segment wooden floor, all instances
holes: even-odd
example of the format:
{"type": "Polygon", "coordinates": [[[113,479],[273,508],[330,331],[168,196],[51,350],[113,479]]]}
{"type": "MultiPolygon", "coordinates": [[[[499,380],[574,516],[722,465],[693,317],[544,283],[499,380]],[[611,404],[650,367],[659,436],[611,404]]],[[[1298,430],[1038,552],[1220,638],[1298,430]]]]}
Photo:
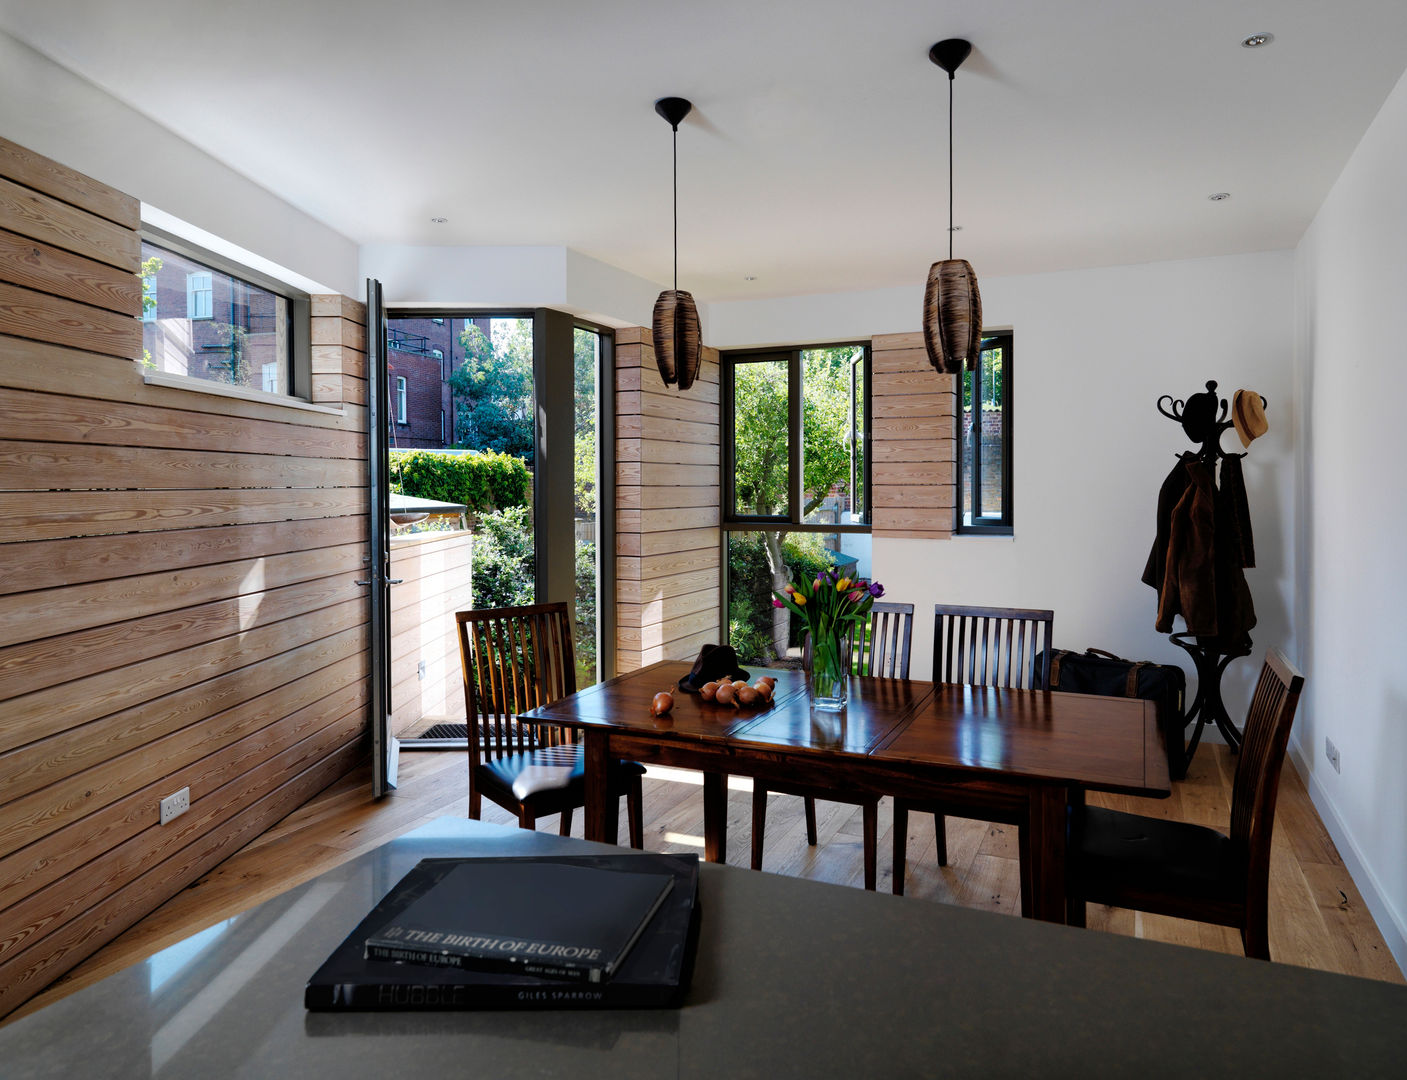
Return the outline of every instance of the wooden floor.
{"type": "MultiPolygon", "coordinates": [[[[369,801],[369,770],[362,769],[345,778],[199,880],[13,1015],[23,1015],[438,816],[466,814],[467,784],[464,752],[418,751],[401,754],[399,789],[379,804],[369,801]]],[[[1404,981],[1294,770],[1287,766],[1282,781],[1271,866],[1270,943],[1276,961],[1397,982],[1404,981]]],[[[932,818],[911,814],[906,895],[916,902],[945,902],[1019,915],[1019,875],[1015,828],[953,818],[948,819],[949,867],[936,866],[932,818]]],[[[774,794],[770,802],[765,870],[862,888],[860,808],[831,803],[818,803],[818,847],[806,845],[800,799],[774,794]]],[[[1221,744],[1203,745],[1187,777],[1166,801],[1091,795],[1091,803],[1226,828],[1234,759],[1221,744]]],[[[697,773],[653,769],[645,782],[646,847],[652,850],[703,852],[702,791],[697,773]]],[[[1241,955],[1239,934],[1226,928],[1090,905],[1088,927],[1241,955]]],[[[751,782],[736,776],[730,781],[729,863],[750,865],[751,782]]],[[[891,889],[891,807],[886,799],[879,810],[880,891],[891,889]]],[[[512,824],[508,815],[485,801],[485,820],[512,824]]],[[[555,832],[555,816],[541,826],[555,832]]],[[[581,813],[573,830],[580,836],[581,813]]]]}

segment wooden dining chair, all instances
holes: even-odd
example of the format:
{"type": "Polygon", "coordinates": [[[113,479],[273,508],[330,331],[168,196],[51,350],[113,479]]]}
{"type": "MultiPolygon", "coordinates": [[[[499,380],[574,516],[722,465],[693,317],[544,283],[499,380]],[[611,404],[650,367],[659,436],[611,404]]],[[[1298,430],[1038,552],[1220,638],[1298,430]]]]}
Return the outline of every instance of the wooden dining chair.
{"type": "MultiPolygon", "coordinates": [[[[1049,689],[1053,610],[1041,609],[996,608],[936,604],[932,681],[1014,689],[1049,689]]],[[[938,865],[947,866],[946,828],[945,817],[949,811],[942,802],[895,798],[893,832],[893,894],[903,895],[906,860],[908,814],[912,811],[934,813],[938,865]]],[[[1023,882],[1023,897],[1028,892],[1023,882]]]]}
{"type": "Polygon", "coordinates": [[[1277,648],[1268,651],[1249,708],[1233,785],[1229,835],[1210,827],[1093,807],[1076,807],[1072,813],[1067,882],[1067,923],[1084,926],[1088,901],[1239,928],[1247,957],[1270,961],[1267,918],[1269,865],[1278,785],[1288,738],[1305,679],[1277,648]]]}
{"type": "MultiPolygon", "coordinates": [[[[808,845],[814,846],[818,843],[815,804],[816,798],[862,806],[863,855],[865,888],[874,891],[877,885],[877,844],[878,796],[864,795],[849,796],[843,789],[801,784],[781,784],[754,779],[752,847],[752,868],[759,871],[762,867],[768,794],[773,791],[802,797],[808,845]]],[[[913,604],[875,602],[867,620],[853,628],[850,637],[852,674],[859,676],[907,679],[909,675],[913,604]]]]}
{"type": "MultiPolygon", "coordinates": [[[[569,836],[574,808],[585,805],[585,776],[583,748],[573,731],[556,726],[519,723],[518,715],[576,692],[572,627],[567,605],[560,603],[456,612],[468,724],[469,818],[479,820],[484,796],[517,816],[521,828],[534,829],[539,817],[560,813],[560,835],[569,836]]],[[[631,847],[643,849],[642,765],[619,761],[611,767],[609,781],[612,797],[626,796],[631,847]]]]}

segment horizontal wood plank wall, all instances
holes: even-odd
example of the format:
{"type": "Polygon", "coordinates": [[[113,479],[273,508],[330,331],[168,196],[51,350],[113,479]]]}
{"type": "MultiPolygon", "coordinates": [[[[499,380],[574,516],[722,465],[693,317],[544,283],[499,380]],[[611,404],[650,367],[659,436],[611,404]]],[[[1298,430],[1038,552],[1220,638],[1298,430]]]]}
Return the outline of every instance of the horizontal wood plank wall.
{"type": "Polygon", "coordinates": [[[343,297],[313,298],[314,397],[340,411],[309,411],[146,384],[141,368],[138,202],[0,138],[0,1016],[4,1015],[350,769],[366,753],[366,599],[358,585],[366,539],[363,305],[343,297]],[[159,826],[159,801],[189,786],[190,811],[159,826]]]}
{"type": "Polygon", "coordinates": [[[955,525],[955,376],[937,373],[928,360],[921,332],[877,336],[872,339],[872,532],[876,537],[949,538],[955,525]]]}
{"type": "Polygon", "coordinates": [[[720,640],[719,368],[717,351],[705,348],[699,379],[685,392],[662,384],[648,328],[616,330],[617,671],[624,672],[664,659],[693,659],[703,644],[720,640]]]}
{"type": "Polygon", "coordinates": [[[472,532],[458,531],[392,536],[390,552],[391,577],[402,582],[390,590],[392,734],[399,739],[422,732],[428,719],[464,723],[465,707],[455,612],[471,607],[472,532]]]}

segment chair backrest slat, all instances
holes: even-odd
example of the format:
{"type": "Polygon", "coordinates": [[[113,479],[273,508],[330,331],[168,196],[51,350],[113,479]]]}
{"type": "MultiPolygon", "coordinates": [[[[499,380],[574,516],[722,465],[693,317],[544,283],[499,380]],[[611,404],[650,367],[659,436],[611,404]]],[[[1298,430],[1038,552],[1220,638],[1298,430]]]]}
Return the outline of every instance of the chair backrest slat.
{"type": "Polygon", "coordinates": [[[851,630],[852,672],[857,675],[890,678],[907,678],[909,673],[914,605],[910,604],[876,602],[872,607],[867,622],[858,625],[851,630]]]}
{"type": "Polygon", "coordinates": [[[470,767],[482,761],[573,739],[557,726],[518,724],[515,717],[538,706],[548,704],[576,691],[572,627],[566,603],[557,603],[510,608],[462,611],[456,613],[468,724],[470,767]]]}
{"type": "Polygon", "coordinates": [[[935,604],[934,660],[932,677],[935,681],[1017,689],[1048,689],[1053,611],[1040,609],[993,608],[935,604]],[[1042,669],[1037,677],[1031,672],[1036,658],[1043,650],[1042,669]]]}
{"type": "Polygon", "coordinates": [[[1230,835],[1248,857],[1251,874],[1263,876],[1268,873],[1272,832],[1279,779],[1290,731],[1305,679],[1278,649],[1271,649],[1267,654],[1249,707],[1233,786],[1230,835]]]}

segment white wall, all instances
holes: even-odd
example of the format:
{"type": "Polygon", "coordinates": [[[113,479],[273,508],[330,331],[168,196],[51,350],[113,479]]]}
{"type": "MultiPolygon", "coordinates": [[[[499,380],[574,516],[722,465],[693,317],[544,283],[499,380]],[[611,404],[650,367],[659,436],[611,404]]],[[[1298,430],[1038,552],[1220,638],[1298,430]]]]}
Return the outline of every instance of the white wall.
{"type": "MultiPolygon", "coordinates": [[[[1283,252],[982,280],[985,324],[1014,328],[1014,537],[874,541],[874,573],[893,598],[916,603],[913,674],[926,679],[931,670],[932,604],[942,602],[1053,608],[1057,648],[1100,647],[1127,656],[1181,664],[1192,675],[1186,655],[1154,630],[1155,592],[1139,580],[1153,539],[1156,495],[1179,450],[1192,449],[1178,425],[1160,416],[1154,406],[1162,393],[1184,398],[1215,378],[1226,395],[1244,386],[1267,397],[1271,431],[1252,445],[1245,467],[1259,565],[1246,573],[1259,616],[1253,657],[1230,666],[1223,686],[1232,716],[1242,718],[1265,646],[1293,647],[1292,622],[1294,513],[1292,255],[1283,252]]],[[[729,347],[780,341],[847,339],[920,328],[922,281],[909,289],[711,305],[711,344],[729,347]]],[[[1241,449],[1231,433],[1225,445],[1241,449]]]]}
{"type": "Polygon", "coordinates": [[[364,292],[357,274],[357,250],[352,241],[310,217],[95,86],[0,31],[0,135],[107,184],[165,212],[162,224],[182,233],[178,222],[186,222],[260,258],[260,267],[310,291],[337,291],[358,297],[364,292]]]}
{"type": "Polygon", "coordinates": [[[1299,449],[1301,524],[1298,565],[1299,624],[1305,627],[1301,652],[1308,682],[1292,749],[1316,804],[1400,965],[1407,967],[1407,602],[1407,501],[1402,478],[1407,458],[1407,190],[1407,81],[1404,76],[1370,127],[1302,240],[1296,255],[1297,353],[1305,436],[1299,449]],[[1341,775],[1330,767],[1323,752],[1326,736],[1340,749],[1341,775]]]}
{"type": "Polygon", "coordinates": [[[424,246],[370,243],[361,249],[361,274],[382,281],[387,304],[403,306],[533,308],[547,305],[607,326],[650,326],[655,299],[662,286],[562,246],[424,246]]]}

